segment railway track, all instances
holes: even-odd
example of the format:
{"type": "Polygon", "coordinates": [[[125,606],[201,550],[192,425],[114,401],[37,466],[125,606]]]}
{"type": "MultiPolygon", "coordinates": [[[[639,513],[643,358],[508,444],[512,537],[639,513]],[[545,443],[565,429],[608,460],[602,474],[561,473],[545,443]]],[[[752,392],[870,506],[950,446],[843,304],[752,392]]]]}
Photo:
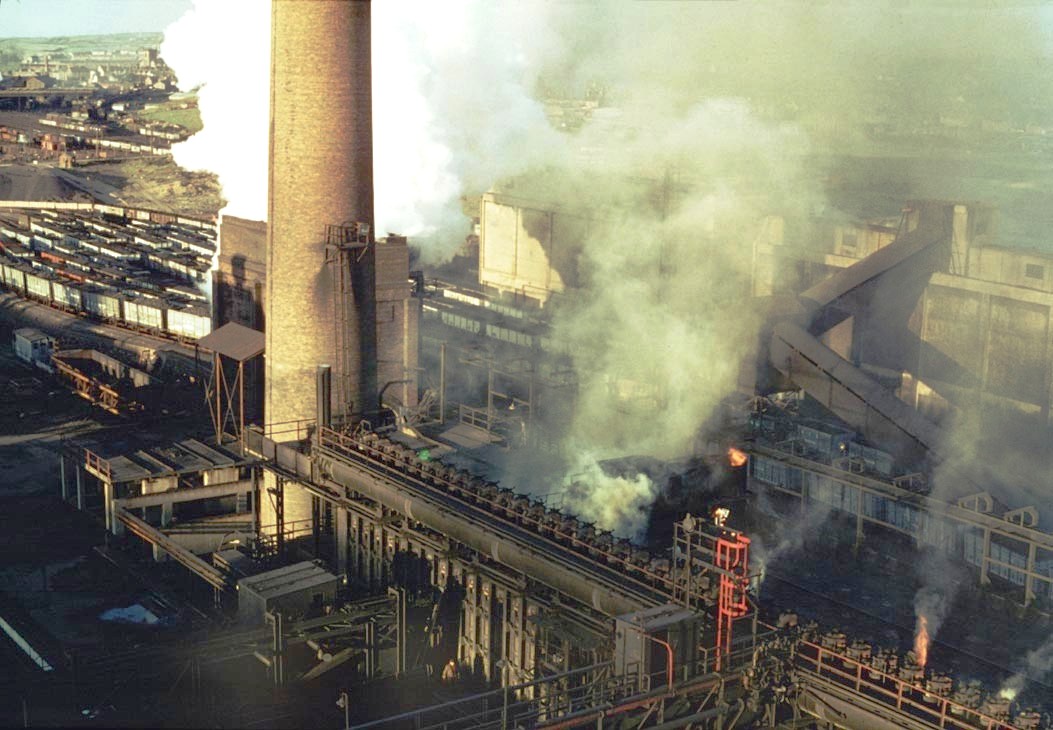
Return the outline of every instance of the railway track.
{"type": "Polygon", "coordinates": [[[151,350],[157,352],[167,359],[174,359],[186,373],[193,373],[199,370],[206,373],[211,368],[210,357],[198,357],[197,348],[191,343],[92,319],[83,314],[70,312],[8,292],[0,291],[0,318],[7,317],[14,326],[34,326],[58,338],[60,342],[81,341],[99,347],[111,347],[132,351],[151,350]]]}

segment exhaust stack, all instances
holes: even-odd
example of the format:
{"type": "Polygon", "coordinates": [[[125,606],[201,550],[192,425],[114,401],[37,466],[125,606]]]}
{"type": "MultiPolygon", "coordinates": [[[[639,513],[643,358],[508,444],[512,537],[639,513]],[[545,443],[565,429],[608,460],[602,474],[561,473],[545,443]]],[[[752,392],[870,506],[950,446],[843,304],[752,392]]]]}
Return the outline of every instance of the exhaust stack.
{"type": "MultiPolygon", "coordinates": [[[[272,36],[267,260],[265,418],[271,424],[310,419],[316,415],[315,368],[318,363],[342,362],[335,350],[334,316],[334,272],[325,263],[326,226],[360,221],[373,229],[370,9],[369,0],[272,0],[272,36]]],[[[350,358],[347,377],[353,384],[362,382],[356,372],[369,367],[358,353],[350,358]]],[[[357,311],[344,319],[352,330],[343,334],[350,343],[360,340],[357,311]]],[[[353,389],[346,397],[357,404],[365,403],[366,395],[353,389]]],[[[295,439],[295,429],[287,436],[275,433],[275,440],[295,439]]],[[[358,297],[349,297],[352,310],[358,297]]]]}

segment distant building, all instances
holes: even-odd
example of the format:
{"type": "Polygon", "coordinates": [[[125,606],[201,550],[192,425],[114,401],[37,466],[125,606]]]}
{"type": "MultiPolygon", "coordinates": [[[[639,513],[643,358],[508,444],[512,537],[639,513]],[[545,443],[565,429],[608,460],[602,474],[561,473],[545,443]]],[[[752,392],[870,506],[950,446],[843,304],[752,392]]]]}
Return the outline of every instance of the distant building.
{"type": "Polygon", "coordinates": [[[0,82],[0,89],[11,90],[23,89],[26,90],[41,90],[54,86],[54,79],[46,76],[37,76],[12,76],[3,78],[0,82]]]}
{"type": "Polygon", "coordinates": [[[587,236],[590,222],[582,212],[569,210],[557,202],[515,196],[491,191],[482,197],[479,245],[479,283],[488,291],[512,297],[518,302],[544,305],[551,296],[578,286],[577,260],[582,240],[587,236]]]}
{"type": "Polygon", "coordinates": [[[783,296],[816,287],[827,278],[867,260],[923,224],[928,224],[940,258],[926,266],[914,265],[909,285],[904,275],[885,288],[874,283],[836,306],[841,322],[823,334],[822,343],[891,389],[899,398],[935,420],[945,416],[953,406],[979,401],[985,409],[1018,414],[1053,426],[1053,389],[1049,377],[1053,363],[1053,256],[1037,250],[996,245],[997,211],[989,205],[940,201],[913,201],[906,205],[900,222],[894,226],[841,222],[804,228],[807,234],[787,235],[781,221],[772,221],[755,243],[753,287],[755,296],[783,296]]]}
{"type": "Polygon", "coordinates": [[[138,51],[138,65],[141,67],[152,67],[157,65],[158,57],[158,49],[154,48],[143,48],[138,51]]]}
{"type": "Polygon", "coordinates": [[[46,77],[33,76],[29,77],[25,77],[22,86],[28,90],[38,90],[47,88],[54,84],[48,82],[52,81],[46,77]]]}

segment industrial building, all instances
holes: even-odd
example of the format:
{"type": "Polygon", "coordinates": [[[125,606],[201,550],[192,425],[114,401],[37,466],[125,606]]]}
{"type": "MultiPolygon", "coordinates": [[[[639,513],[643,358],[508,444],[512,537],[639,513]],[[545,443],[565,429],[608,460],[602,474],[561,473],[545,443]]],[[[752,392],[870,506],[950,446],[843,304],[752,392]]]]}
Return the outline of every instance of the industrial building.
{"type": "Polygon", "coordinates": [[[760,237],[756,244],[756,260],[763,263],[755,278],[757,296],[776,294],[772,271],[785,266],[807,272],[797,285],[814,308],[837,308],[823,337],[824,343],[865,372],[889,385],[903,401],[936,420],[963,400],[979,399],[986,407],[1013,412],[1041,424],[1049,423],[1049,348],[1045,341],[1048,324],[1051,287],[1049,281],[1050,257],[1035,250],[1010,248],[998,242],[997,211],[981,204],[908,202],[896,228],[879,231],[859,225],[836,226],[818,247],[793,246],[783,235],[760,237]],[[891,272],[900,283],[901,300],[895,308],[882,304],[881,276],[891,272]],[[911,231],[918,239],[911,250],[889,244],[911,231]],[[913,267],[912,279],[904,273],[913,267]],[[866,267],[853,265],[868,260],[866,267]]]}

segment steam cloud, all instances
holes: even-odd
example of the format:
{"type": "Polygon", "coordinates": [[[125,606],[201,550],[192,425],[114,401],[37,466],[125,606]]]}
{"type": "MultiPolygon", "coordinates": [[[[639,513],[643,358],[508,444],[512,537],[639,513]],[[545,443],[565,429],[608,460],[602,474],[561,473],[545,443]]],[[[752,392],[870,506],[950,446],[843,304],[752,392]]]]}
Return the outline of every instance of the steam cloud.
{"type": "Polygon", "coordinates": [[[654,500],[657,494],[656,486],[649,477],[641,473],[631,476],[619,476],[607,474],[593,456],[586,454],[581,456],[572,471],[571,481],[564,492],[563,507],[569,512],[584,516],[604,528],[612,530],[621,535],[635,536],[641,533],[646,525],[646,509],[654,500]]]}
{"type": "MultiPolygon", "coordinates": [[[[536,44],[546,20],[545,6],[477,2],[457,3],[394,1],[372,4],[373,33],[374,169],[376,228],[414,237],[421,244],[426,262],[439,262],[452,256],[463,241],[467,226],[458,201],[465,191],[483,192],[498,178],[532,168],[561,146],[562,138],[546,122],[541,105],[527,94],[533,78],[526,65],[525,38],[536,44]]],[[[255,220],[266,219],[270,48],[270,3],[265,0],[196,0],[193,8],[166,30],[161,54],[175,71],[185,92],[199,87],[199,106],[205,129],[172,149],[176,162],[187,169],[217,172],[228,204],[223,213],[255,220]]]]}
{"type": "Polygon", "coordinates": [[[269,4],[251,0],[195,0],[193,7],[166,29],[160,53],[177,74],[181,90],[188,91],[198,88],[198,103],[204,129],[173,148],[173,157],[179,165],[190,170],[215,172],[218,176],[227,205],[222,212],[253,220],[266,219],[268,151],[270,22],[269,4]]]}
{"type": "Polygon", "coordinates": [[[373,76],[376,217],[378,230],[396,231],[416,240],[425,263],[440,263],[456,253],[469,229],[459,199],[466,193],[482,194],[496,181],[542,166],[561,157],[567,141],[548,124],[542,106],[531,94],[538,72],[537,60],[545,55],[550,7],[545,4],[471,1],[458,3],[397,0],[373,4],[373,76]]]}

